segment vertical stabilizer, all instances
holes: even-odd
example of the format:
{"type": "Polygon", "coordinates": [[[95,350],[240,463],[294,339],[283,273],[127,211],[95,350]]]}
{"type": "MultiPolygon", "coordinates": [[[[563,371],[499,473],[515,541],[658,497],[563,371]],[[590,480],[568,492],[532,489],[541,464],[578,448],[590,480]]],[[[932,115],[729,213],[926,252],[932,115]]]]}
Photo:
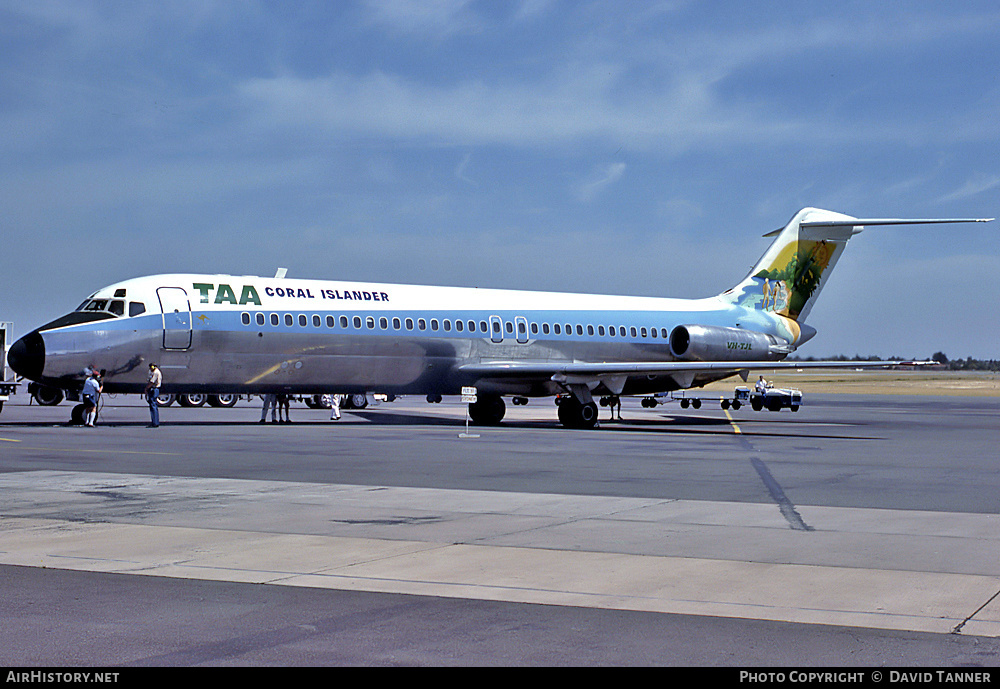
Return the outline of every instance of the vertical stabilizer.
{"type": "Polygon", "coordinates": [[[797,212],[785,227],[765,235],[777,237],[746,278],[735,287],[722,294],[719,298],[729,303],[746,308],[758,316],[758,323],[766,322],[790,342],[800,344],[814,335],[815,331],[804,323],[822,288],[850,238],[869,226],[940,224],[982,222],[991,222],[993,218],[904,219],[890,218],[858,218],[826,210],[807,208],[797,212]]]}
{"type": "Polygon", "coordinates": [[[800,323],[805,320],[824,284],[852,235],[861,231],[860,220],[857,225],[851,224],[858,219],[842,214],[808,207],[798,212],[783,229],[765,236],[778,235],[747,277],[738,285],[724,294],[723,298],[737,305],[775,314],[800,323]]]}

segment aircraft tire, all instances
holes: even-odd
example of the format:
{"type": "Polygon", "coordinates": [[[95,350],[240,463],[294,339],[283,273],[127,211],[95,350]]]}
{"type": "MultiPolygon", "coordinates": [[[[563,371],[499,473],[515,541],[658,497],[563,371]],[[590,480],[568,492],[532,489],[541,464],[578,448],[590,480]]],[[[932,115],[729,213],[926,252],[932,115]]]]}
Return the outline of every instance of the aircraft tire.
{"type": "Polygon", "coordinates": [[[42,406],[55,406],[61,403],[64,398],[64,394],[62,390],[46,386],[36,385],[32,395],[37,403],[42,406]]]}
{"type": "Polygon", "coordinates": [[[470,419],[475,425],[488,426],[498,425],[502,420],[505,414],[506,406],[501,396],[486,396],[480,395],[477,402],[469,403],[469,413],[470,419]]]}
{"type": "Polygon", "coordinates": [[[561,403],[558,408],[558,416],[561,423],[568,428],[579,428],[583,429],[594,428],[598,422],[598,408],[596,403],[582,404],[573,397],[566,397],[561,403]]]}
{"type": "Polygon", "coordinates": [[[180,394],[177,399],[179,404],[184,407],[201,407],[206,403],[207,395],[200,393],[193,393],[191,394],[180,394]]]}

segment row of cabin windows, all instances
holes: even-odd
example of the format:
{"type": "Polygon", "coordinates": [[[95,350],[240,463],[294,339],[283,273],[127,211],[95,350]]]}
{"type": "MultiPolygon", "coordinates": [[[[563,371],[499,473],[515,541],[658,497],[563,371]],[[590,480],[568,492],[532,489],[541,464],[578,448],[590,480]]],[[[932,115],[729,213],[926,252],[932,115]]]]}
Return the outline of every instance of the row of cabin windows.
{"type": "MultiPolygon", "coordinates": [[[[532,335],[544,334],[584,336],[615,337],[668,338],[667,328],[624,326],[580,324],[538,323],[532,322],[529,327],[524,321],[517,321],[516,326],[519,335],[527,335],[526,328],[530,327],[532,335]]],[[[486,321],[463,320],[412,318],[392,317],[391,322],[392,330],[424,330],[452,332],[491,333],[491,325],[486,321]]],[[[340,315],[339,320],[340,327],[346,329],[352,325],[356,329],[376,330],[376,318],[372,316],[352,316],[340,315]]],[[[258,311],[252,318],[251,313],[243,312],[241,319],[243,324],[249,326],[253,322],[262,327],[269,322],[271,326],[278,327],[283,319],[275,312],[268,315],[258,311]]],[[[389,330],[390,319],[384,316],[378,318],[378,330],[389,330]]],[[[298,327],[309,327],[310,317],[300,313],[297,318],[298,327]]],[[[283,317],[285,327],[293,327],[296,321],[292,314],[285,313],[283,317]]],[[[321,328],[324,322],[320,315],[313,314],[311,318],[312,327],[321,328]]],[[[325,322],[327,328],[335,328],[338,321],[333,315],[326,315],[325,322]]],[[[514,334],[515,322],[505,321],[502,329],[508,334],[514,334]]],[[[501,322],[492,320],[492,335],[501,334],[501,322]]]]}

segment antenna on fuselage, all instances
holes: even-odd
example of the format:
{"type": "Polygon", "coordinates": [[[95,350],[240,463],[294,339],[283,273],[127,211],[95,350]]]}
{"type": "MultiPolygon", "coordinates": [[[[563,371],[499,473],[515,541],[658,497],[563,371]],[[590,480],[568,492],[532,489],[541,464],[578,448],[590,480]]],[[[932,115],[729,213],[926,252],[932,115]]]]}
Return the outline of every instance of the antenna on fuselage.
{"type": "Polygon", "coordinates": [[[284,279],[287,273],[287,268],[279,267],[276,272],[275,277],[277,279],[284,279]]]}

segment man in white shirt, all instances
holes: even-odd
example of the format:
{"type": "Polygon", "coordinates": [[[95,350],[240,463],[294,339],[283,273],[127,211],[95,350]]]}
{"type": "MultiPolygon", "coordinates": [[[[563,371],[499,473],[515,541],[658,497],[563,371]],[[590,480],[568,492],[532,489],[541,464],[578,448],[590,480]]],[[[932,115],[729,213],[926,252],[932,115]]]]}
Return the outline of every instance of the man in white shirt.
{"type": "Polygon", "coordinates": [[[96,369],[92,369],[91,374],[85,382],[82,392],[82,396],[84,407],[84,425],[88,427],[94,427],[97,414],[97,407],[99,396],[103,389],[103,385],[100,380],[100,374],[96,369]]]}
{"type": "Polygon", "coordinates": [[[155,428],[159,426],[159,417],[157,399],[160,393],[160,388],[162,384],[162,374],[156,364],[152,363],[149,366],[150,371],[147,384],[144,391],[149,405],[151,420],[149,427],[155,428]]]}
{"type": "Polygon", "coordinates": [[[762,394],[766,393],[768,388],[768,384],[761,374],[760,378],[755,385],[755,389],[758,393],[762,394]]]}

